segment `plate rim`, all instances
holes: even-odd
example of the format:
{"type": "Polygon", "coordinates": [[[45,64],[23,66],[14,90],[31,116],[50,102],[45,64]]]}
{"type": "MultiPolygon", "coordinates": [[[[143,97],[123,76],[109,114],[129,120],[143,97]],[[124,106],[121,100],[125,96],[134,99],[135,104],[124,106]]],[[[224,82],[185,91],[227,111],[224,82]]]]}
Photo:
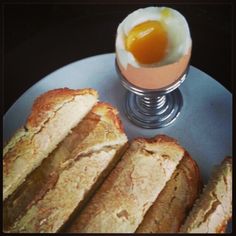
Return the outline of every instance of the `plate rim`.
{"type": "MultiPolygon", "coordinates": [[[[65,69],[66,67],[73,66],[73,64],[79,63],[87,60],[91,60],[92,58],[108,56],[115,56],[115,53],[114,52],[108,53],[99,54],[83,58],[76,60],[65,65],[51,72],[42,78],[37,81],[37,82],[33,84],[20,95],[12,104],[4,114],[3,117],[3,124],[5,119],[7,115],[10,111],[14,107],[18,100],[20,100],[22,96],[23,96],[34,87],[38,85],[37,84],[41,83],[53,74],[57,73],[61,70],[65,69]]],[[[208,79],[212,79],[215,82],[220,86],[222,86],[232,97],[232,93],[223,85],[211,76],[205,72],[190,64],[190,69],[194,69],[205,75],[208,79]]]]}

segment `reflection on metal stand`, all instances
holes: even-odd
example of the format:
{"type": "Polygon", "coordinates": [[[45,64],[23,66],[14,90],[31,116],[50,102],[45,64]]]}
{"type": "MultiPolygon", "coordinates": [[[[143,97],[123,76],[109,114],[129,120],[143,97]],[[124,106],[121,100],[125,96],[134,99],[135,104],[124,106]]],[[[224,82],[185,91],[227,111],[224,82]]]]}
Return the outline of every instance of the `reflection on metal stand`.
{"type": "Polygon", "coordinates": [[[132,122],[140,127],[147,128],[159,128],[167,126],[174,122],[178,116],[183,105],[183,99],[180,91],[178,88],[185,79],[187,75],[188,70],[187,68],[182,75],[175,83],[170,85],[167,87],[158,90],[154,89],[146,89],[140,88],[132,84],[122,75],[116,61],[116,64],[115,62],[116,70],[120,77],[122,85],[128,90],[127,92],[124,109],[127,116],[132,122]]]}

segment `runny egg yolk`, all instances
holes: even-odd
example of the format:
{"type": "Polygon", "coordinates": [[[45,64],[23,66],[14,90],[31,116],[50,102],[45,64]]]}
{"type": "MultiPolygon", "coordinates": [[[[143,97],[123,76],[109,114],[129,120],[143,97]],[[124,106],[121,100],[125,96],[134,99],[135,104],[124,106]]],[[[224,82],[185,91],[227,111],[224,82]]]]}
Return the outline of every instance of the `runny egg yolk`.
{"type": "Polygon", "coordinates": [[[162,60],[165,56],[167,51],[168,43],[168,37],[164,27],[159,21],[147,21],[140,24],[131,29],[126,38],[125,43],[126,50],[130,51],[134,56],[139,63],[144,64],[148,64],[157,63],[162,60]]]}

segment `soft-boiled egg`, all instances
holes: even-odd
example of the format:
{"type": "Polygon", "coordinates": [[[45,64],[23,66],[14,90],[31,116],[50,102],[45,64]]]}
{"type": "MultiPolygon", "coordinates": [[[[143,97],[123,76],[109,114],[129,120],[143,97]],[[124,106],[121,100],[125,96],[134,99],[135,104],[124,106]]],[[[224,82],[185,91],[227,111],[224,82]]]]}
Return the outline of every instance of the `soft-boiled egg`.
{"type": "Polygon", "coordinates": [[[128,15],[119,25],[117,30],[116,45],[116,56],[118,65],[124,77],[133,84],[141,88],[150,89],[160,89],[168,86],[174,83],[182,76],[186,69],[190,60],[192,43],[188,24],[184,16],[176,10],[165,7],[146,7],[148,8],[139,9],[128,15]]]}

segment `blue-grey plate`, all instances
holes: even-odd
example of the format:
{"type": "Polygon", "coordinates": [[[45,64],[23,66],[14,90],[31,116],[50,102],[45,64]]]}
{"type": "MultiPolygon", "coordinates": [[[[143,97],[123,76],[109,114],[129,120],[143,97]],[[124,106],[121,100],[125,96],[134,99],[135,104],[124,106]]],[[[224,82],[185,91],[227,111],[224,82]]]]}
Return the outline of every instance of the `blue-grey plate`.
{"type": "MultiPolygon", "coordinates": [[[[167,127],[153,130],[140,128],[131,123],[124,114],[123,107],[126,90],[122,87],[118,76],[115,70],[115,53],[110,53],[91,57],[77,61],[61,68],[50,74],[35,84],[22,95],[11,107],[6,113],[3,118],[3,140],[7,141],[16,130],[18,128],[25,123],[26,118],[30,111],[34,99],[42,93],[55,88],[67,87],[76,89],[90,87],[99,91],[101,101],[109,102],[117,108],[129,139],[139,136],[147,137],[151,137],[157,134],[166,134],[178,140],[182,146],[186,148],[190,154],[198,163],[204,183],[207,183],[212,170],[213,166],[218,164],[228,155],[232,156],[232,94],[215,80],[208,75],[193,66],[190,66],[188,77],[180,87],[183,96],[184,104],[181,113],[175,122],[171,125],[167,127]]],[[[231,226],[228,230],[231,230],[231,226]]]]}

